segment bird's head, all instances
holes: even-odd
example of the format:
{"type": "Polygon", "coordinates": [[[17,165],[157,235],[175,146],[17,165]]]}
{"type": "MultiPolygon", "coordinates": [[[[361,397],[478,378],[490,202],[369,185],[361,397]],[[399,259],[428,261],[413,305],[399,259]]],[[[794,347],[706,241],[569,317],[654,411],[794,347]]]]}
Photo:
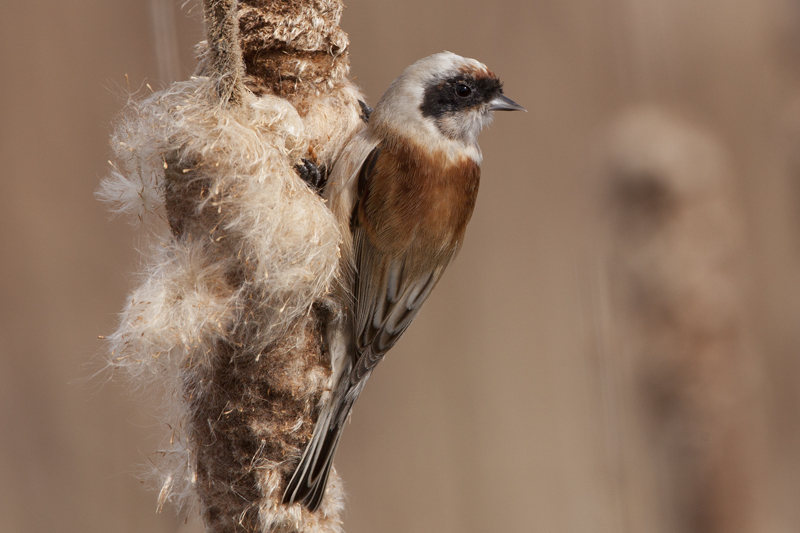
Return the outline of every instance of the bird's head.
{"type": "Polygon", "coordinates": [[[447,52],[443,52],[421,59],[409,67],[393,82],[376,107],[372,120],[388,122],[391,126],[417,130],[416,134],[440,135],[452,140],[474,145],[482,128],[490,123],[494,110],[525,110],[520,105],[503,95],[503,86],[496,75],[480,62],[447,52]]]}

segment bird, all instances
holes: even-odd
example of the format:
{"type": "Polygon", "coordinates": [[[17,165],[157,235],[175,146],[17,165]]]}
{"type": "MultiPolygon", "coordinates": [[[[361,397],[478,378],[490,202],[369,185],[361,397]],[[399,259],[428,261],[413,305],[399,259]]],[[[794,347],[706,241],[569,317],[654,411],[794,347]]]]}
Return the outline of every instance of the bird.
{"type": "Polygon", "coordinates": [[[283,504],[300,503],[313,513],[322,502],[335,451],[350,411],[375,367],[411,324],[459,249],[475,205],[479,183],[482,154],[477,142],[480,131],[491,122],[495,110],[526,110],[503,94],[503,84],[483,63],[445,51],[419,60],[395,79],[368,116],[366,125],[350,140],[335,163],[321,193],[336,218],[342,234],[340,270],[334,294],[342,310],[326,326],[325,335],[331,357],[331,388],[323,394],[315,429],[284,491],[283,504]]]}

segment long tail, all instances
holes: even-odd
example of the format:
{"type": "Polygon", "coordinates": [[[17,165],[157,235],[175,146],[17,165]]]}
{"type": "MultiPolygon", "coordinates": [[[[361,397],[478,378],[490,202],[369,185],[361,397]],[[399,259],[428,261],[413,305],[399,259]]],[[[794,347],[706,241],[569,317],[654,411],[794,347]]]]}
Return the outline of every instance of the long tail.
{"type": "Polygon", "coordinates": [[[346,421],[352,407],[367,380],[363,379],[355,385],[349,385],[349,380],[346,376],[345,381],[348,385],[342,393],[335,394],[331,401],[331,407],[322,411],[318,420],[311,440],[307,446],[288,484],[283,496],[283,504],[301,503],[311,512],[315,512],[319,507],[323,498],[334,456],[346,421]]]}

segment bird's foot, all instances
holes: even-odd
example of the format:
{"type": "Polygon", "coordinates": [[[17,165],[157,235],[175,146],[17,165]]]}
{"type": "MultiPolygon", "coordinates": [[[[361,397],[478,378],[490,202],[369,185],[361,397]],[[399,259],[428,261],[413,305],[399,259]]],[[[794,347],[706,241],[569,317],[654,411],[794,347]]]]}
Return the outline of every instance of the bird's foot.
{"type": "Polygon", "coordinates": [[[359,117],[367,124],[371,115],[374,109],[370,107],[363,101],[359,100],[358,102],[361,108],[362,113],[359,117]]]}
{"type": "Polygon", "coordinates": [[[311,161],[304,158],[302,160],[302,164],[296,166],[295,168],[302,180],[306,182],[316,193],[321,193],[327,180],[327,173],[324,167],[321,168],[311,161]]]}

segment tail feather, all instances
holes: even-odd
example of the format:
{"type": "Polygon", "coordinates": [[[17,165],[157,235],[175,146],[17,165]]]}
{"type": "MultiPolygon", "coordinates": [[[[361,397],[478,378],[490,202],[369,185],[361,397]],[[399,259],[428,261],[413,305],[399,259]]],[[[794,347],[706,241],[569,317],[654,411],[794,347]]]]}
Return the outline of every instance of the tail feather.
{"type": "Polygon", "coordinates": [[[283,504],[301,503],[311,512],[317,511],[323,498],[335,454],[345,422],[354,402],[358,395],[352,389],[346,394],[341,396],[338,405],[334,405],[332,409],[322,412],[316,426],[311,440],[307,446],[293,475],[287,486],[283,496],[283,504]]]}

